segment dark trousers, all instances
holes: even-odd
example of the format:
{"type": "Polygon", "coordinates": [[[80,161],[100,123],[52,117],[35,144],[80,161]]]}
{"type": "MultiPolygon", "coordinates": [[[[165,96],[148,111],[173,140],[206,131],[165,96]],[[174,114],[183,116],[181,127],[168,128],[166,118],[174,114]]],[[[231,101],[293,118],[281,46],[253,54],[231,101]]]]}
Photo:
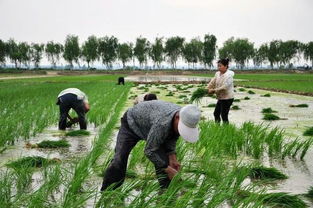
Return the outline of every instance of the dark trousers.
{"type": "Polygon", "coordinates": [[[119,77],[118,80],[118,85],[122,85],[121,84],[125,85],[125,82],[124,77],[119,77]]]}
{"type": "Polygon", "coordinates": [[[84,104],[82,100],[78,100],[76,95],[69,93],[58,98],[58,102],[57,103],[59,106],[60,110],[59,125],[59,129],[61,130],[65,130],[66,128],[67,119],[68,113],[71,108],[74,109],[78,116],[79,123],[80,127],[80,129],[87,129],[87,126],[85,116],[85,109],[84,104]]]}
{"type": "MultiPolygon", "coordinates": [[[[117,140],[115,150],[115,154],[109,166],[105,172],[102,186],[100,191],[103,191],[113,184],[113,189],[115,189],[122,185],[125,179],[128,160],[129,155],[131,151],[140,139],[129,127],[127,121],[127,111],[121,119],[121,126],[117,136],[117,140]]],[[[159,168],[155,166],[156,172],[158,179],[161,188],[166,188],[170,185],[170,180],[165,172],[163,168],[159,168]]],[[[159,152],[161,157],[168,163],[168,156],[165,152],[165,148],[160,148],[159,152]]]]}
{"type": "Polygon", "coordinates": [[[229,122],[228,117],[229,111],[234,99],[229,99],[225,100],[218,100],[218,101],[215,108],[214,114],[215,120],[216,122],[220,122],[222,117],[222,119],[224,123],[228,123],[229,122]]]}

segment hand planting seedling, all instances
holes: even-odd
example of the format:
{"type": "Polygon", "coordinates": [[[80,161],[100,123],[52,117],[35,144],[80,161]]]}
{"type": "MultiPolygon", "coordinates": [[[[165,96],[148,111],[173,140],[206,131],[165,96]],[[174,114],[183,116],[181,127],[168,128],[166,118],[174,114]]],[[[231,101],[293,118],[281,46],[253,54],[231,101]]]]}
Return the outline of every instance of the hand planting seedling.
{"type": "Polygon", "coordinates": [[[301,104],[295,105],[291,104],[290,106],[289,104],[289,107],[293,107],[304,108],[308,108],[309,107],[308,104],[301,104]]]}
{"type": "Polygon", "coordinates": [[[75,131],[70,131],[65,133],[65,136],[74,136],[72,137],[79,136],[86,136],[90,135],[90,132],[85,130],[73,130],[75,131]]]}
{"type": "Polygon", "coordinates": [[[29,148],[56,148],[69,147],[70,145],[67,140],[61,139],[63,140],[53,141],[45,140],[39,143],[33,144],[30,143],[26,143],[26,147],[29,148]]]}
{"type": "Polygon", "coordinates": [[[277,111],[276,111],[271,108],[263,108],[262,111],[262,113],[277,113],[277,111]]]}
{"type": "Polygon", "coordinates": [[[307,128],[303,134],[303,136],[313,136],[313,127],[309,127],[311,128],[307,128]]]}

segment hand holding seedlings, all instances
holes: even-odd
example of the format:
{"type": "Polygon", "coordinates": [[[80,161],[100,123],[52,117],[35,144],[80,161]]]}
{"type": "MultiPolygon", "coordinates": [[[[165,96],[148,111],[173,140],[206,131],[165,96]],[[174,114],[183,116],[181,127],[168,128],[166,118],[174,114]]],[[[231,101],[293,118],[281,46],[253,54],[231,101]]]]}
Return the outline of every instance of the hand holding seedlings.
{"type": "Polygon", "coordinates": [[[163,170],[167,173],[169,179],[172,180],[178,172],[178,171],[173,168],[170,166],[169,166],[163,170]]]}
{"type": "Polygon", "coordinates": [[[215,93],[215,89],[209,89],[208,92],[210,94],[214,94],[215,93]]]}
{"type": "Polygon", "coordinates": [[[169,166],[176,170],[177,171],[179,171],[181,167],[180,163],[177,161],[176,154],[173,154],[169,155],[169,166]]]}

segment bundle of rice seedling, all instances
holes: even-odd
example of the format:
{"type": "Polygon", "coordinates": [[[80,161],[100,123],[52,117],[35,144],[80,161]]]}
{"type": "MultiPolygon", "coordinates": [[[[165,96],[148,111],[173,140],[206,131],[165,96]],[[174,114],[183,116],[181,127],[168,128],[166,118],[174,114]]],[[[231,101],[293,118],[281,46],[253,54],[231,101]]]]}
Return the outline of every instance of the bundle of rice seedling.
{"type": "Polygon", "coordinates": [[[270,113],[265,113],[263,119],[263,120],[267,120],[271,121],[276,120],[280,120],[280,117],[274,114],[270,113]]]}
{"type": "Polygon", "coordinates": [[[244,100],[250,100],[250,98],[246,96],[245,98],[244,96],[244,100]]]}
{"type": "Polygon", "coordinates": [[[247,90],[243,88],[239,88],[238,90],[242,92],[247,90]]]}
{"type": "Polygon", "coordinates": [[[56,158],[52,159],[48,159],[38,156],[29,156],[27,157],[21,158],[15,161],[11,162],[5,165],[7,165],[7,166],[15,169],[24,168],[30,168],[32,167],[37,168],[41,167],[45,165],[52,164],[60,161],[60,160],[56,158]]]}
{"type": "Polygon", "coordinates": [[[234,110],[240,110],[240,107],[236,105],[234,105],[234,107],[233,105],[231,109],[234,110]]]}
{"type": "Polygon", "coordinates": [[[209,104],[207,107],[211,108],[216,107],[216,104],[212,103],[214,104],[209,104]]]}
{"type": "Polygon", "coordinates": [[[255,94],[255,92],[251,90],[250,91],[249,89],[248,94],[255,94]]]}
{"type": "Polygon", "coordinates": [[[199,88],[193,92],[190,100],[191,103],[195,101],[195,102],[199,102],[202,97],[204,97],[209,96],[208,91],[208,89],[203,88],[199,88]]]}
{"type": "Polygon", "coordinates": [[[174,93],[171,91],[169,91],[167,95],[166,93],[166,96],[174,96],[174,93]]]}
{"type": "Polygon", "coordinates": [[[313,199],[313,186],[311,186],[308,191],[306,195],[308,197],[312,199],[313,199]]]}
{"type": "Polygon", "coordinates": [[[240,99],[234,99],[233,103],[234,102],[240,102],[240,99]]]}
{"type": "Polygon", "coordinates": [[[28,148],[54,148],[69,147],[70,145],[67,140],[62,139],[62,140],[55,141],[45,140],[39,143],[33,144],[27,143],[26,146],[28,148]]]}
{"type": "Polygon", "coordinates": [[[271,97],[271,96],[268,92],[267,94],[261,95],[261,97],[271,97]]]}
{"type": "Polygon", "coordinates": [[[263,108],[262,111],[262,113],[276,113],[278,112],[270,108],[263,108]]]}
{"type": "Polygon", "coordinates": [[[309,127],[311,128],[306,129],[304,133],[302,134],[305,136],[313,136],[313,127],[309,127]]]}
{"type": "Polygon", "coordinates": [[[309,107],[308,104],[300,104],[296,105],[289,105],[289,107],[296,107],[301,108],[305,108],[309,107]]]}
{"type": "Polygon", "coordinates": [[[257,166],[259,167],[255,167],[251,168],[250,172],[249,174],[250,178],[254,179],[269,180],[274,180],[279,179],[277,180],[287,179],[288,177],[284,174],[275,168],[270,167],[270,168],[262,166],[257,166]]]}
{"type": "Polygon", "coordinates": [[[86,136],[90,135],[90,132],[85,130],[76,130],[72,131],[66,132],[65,136],[86,136]]]}

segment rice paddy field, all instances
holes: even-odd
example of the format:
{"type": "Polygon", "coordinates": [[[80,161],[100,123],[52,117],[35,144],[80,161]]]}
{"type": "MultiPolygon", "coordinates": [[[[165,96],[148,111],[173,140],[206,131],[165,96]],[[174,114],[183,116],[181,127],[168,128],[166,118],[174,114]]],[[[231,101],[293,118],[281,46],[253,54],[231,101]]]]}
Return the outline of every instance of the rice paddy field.
{"type": "Polygon", "coordinates": [[[313,207],[313,135],[313,97],[300,94],[313,92],[313,78],[312,74],[298,75],[241,74],[237,76],[235,98],[230,114],[230,125],[221,125],[214,123],[213,113],[217,98],[201,95],[201,89],[205,88],[207,80],[200,84],[180,83],[176,80],[195,81],[190,77],[186,78],[169,77],[166,84],[154,82],[150,83],[146,76],[147,83],[135,84],[144,80],[135,76],[127,76],[125,85],[116,85],[117,79],[120,75],[97,75],[44,77],[21,79],[0,79],[1,124],[0,139],[0,207],[150,207],[271,207],[313,207]],[[180,139],[177,146],[177,156],[182,166],[182,170],[173,180],[168,190],[160,190],[154,172],[154,166],[144,155],[145,142],[139,142],[133,150],[129,159],[126,181],[119,189],[100,192],[103,174],[112,157],[122,114],[133,105],[136,97],[146,93],[155,93],[159,99],[175,103],[182,106],[192,102],[201,108],[202,113],[200,139],[196,144],[186,143],[180,139]],[[88,131],[80,131],[78,126],[74,126],[65,132],[58,131],[57,126],[59,110],[55,103],[57,94],[62,90],[71,87],[76,87],[87,93],[92,110],[87,114],[88,124],[88,131]],[[285,90],[296,93],[286,93],[285,90]]]}

